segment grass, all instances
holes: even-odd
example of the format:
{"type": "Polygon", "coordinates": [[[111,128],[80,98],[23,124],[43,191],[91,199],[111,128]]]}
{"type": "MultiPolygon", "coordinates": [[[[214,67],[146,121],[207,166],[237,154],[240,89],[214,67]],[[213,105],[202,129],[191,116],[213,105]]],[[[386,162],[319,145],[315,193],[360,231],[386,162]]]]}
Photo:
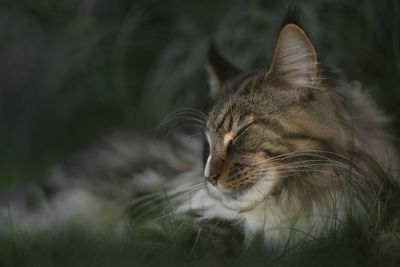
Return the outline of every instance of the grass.
{"type": "Polygon", "coordinates": [[[194,227],[192,222],[173,219],[168,211],[163,220],[158,222],[156,227],[149,222],[154,214],[138,219],[133,219],[126,234],[123,238],[118,238],[104,231],[101,235],[79,229],[69,228],[34,233],[29,230],[13,233],[13,238],[8,240],[0,239],[0,263],[4,266],[150,266],[295,266],[397,266],[400,260],[396,251],[391,255],[389,250],[383,253],[373,240],[369,240],[356,231],[350,231],[346,238],[318,239],[311,242],[303,242],[301,251],[294,250],[284,253],[279,253],[267,249],[263,246],[262,237],[256,237],[249,248],[245,249],[241,246],[242,237],[238,231],[231,231],[220,235],[215,224],[194,227]]]}
{"type": "MultiPolygon", "coordinates": [[[[281,1],[209,1],[193,2],[173,0],[165,1],[96,1],[4,0],[0,5],[0,31],[3,37],[0,43],[0,78],[2,82],[0,102],[0,189],[5,190],[13,184],[34,181],[43,177],[51,166],[66,159],[98,138],[119,129],[138,131],[153,130],[170,111],[183,107],[194,107],[205,111],[208,104],[207,77],[204,68],[208,39],[214,38],[224,54],[245,69],[267,67],[272,57],[274,43],[285,7],[281,1]]],[[[161,224],[162,230],[148,229],[147,217],[132,221],[131,232],[121,240],[107,235],[107,231],[98,236],[84,231],[75,229],[33,233],[27,225],[26,231],[14,232],[12,238],[0,240],[0,266],[7,266],[133,266],[183,265],[278,266],[335,266],[340,265],[395,266],[400,263],[397,255],[384,255],[368,240],[363,240],[354,232],[345,240],[318,241],[300,255],[278,255],[264,250],[261,242],[257,239],[241,259],[238,252],[210,242],[208,233],[216,233],[203,226],[199,228],[167,216],[161,224]]],[[[358,3],[343,0],[335,1],[297,1],[303,11],[302,24],[313,43],[321,60],[339,66],[350,80],[357,79],[370,88],[378,103],[395,118],[395,128],[399,129],[400,69],[400,7],[397,0],[374,1],[364,0],[358,3]]],[[[388,233],[398,224],[399,218],[396,214],[385,229],[388,233]]]]}

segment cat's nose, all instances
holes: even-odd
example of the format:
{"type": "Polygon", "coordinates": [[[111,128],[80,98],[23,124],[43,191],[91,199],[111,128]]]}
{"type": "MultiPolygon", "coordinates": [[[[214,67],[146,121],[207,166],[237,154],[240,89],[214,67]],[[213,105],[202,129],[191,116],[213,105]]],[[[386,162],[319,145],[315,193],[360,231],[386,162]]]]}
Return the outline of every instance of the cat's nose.
{"type": "Polygon", "coordinates": [[[207,178],[207,181],[211,183],[212,185],[216,186],[217,184],[218,179],[220,175],[218,174],[216,175],[212,175],[207,178]]]}

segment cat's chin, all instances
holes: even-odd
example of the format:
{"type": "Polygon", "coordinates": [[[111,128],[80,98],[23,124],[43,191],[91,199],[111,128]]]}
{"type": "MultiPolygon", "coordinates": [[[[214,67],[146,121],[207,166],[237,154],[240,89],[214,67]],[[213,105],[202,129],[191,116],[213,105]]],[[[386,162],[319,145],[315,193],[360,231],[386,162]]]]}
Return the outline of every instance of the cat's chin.
{"type": "Polygon", "coordinates": [[[234,210],[238,212],[242,212],[251,211],[259,205],[263,203],[268,196],[272,190],[274,183],[274,173],[268,173],[260,179],[251,187],[240,193],[235,193],[228,190],[224,188],[219,185],[213,185],[206,181],[206,189],[209,196],[216,200],[220,201],[222,205],[231,210],[234,210]]]}
{"type": "Polygon", "coordinates": [[[224,202],[224,199],[228,197],[231,199],[233,199],[235,198],[233,194],[219,185],[212,185],[211,183],[207,182],[206,183],[206,189],[209,195],[213,198],[222,202],[224,202]]]}

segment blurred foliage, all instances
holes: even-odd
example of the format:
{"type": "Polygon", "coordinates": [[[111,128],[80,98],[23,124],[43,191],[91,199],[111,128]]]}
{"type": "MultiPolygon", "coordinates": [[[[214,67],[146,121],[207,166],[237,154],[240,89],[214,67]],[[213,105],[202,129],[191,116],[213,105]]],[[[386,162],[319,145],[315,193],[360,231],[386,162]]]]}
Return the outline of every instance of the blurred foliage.
{"type": "MultiPolygon", "coordinates": [[[[0,4],[0,120],[0,155],[1,185],[12,183],[41,176],[48,167],[84,147],[97,138],[119,129],[148,131],[152,129],[170,112],[181,107],[194,107],[204,110],[208,103],[207,78],[204,66],[208,40],[213,37],[219,45],[222,52],[245,69],[267,67],[271,59],[275,40],[287,4],[280,1],[213,1],[143,0],[139,1],[73,0],[3,0],[0,4]]],[[[400,77],[400,6],[397,0],[374,1],[364,0],[357,3],[348,1],[312,0],[295,2],[303,10],[302,24],[316,47],[321,60],[339,66],[349,78],[359,80],[365,85],[372,88],[374,95],[387,112],[397,118],[400,113],[398,106],[400,77]]]]}

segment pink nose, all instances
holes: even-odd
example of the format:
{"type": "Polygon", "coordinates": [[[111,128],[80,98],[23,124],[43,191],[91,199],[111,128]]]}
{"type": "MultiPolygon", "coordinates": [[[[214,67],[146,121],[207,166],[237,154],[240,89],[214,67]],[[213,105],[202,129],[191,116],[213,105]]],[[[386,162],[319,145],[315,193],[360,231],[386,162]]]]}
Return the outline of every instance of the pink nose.
{"type": "Polygon", "coordinates": [[[212,185],[216,186],[217,184],[218,179],[220,175],[213,175],[207,178],[208,183],[209,181],[212,185]]]}

